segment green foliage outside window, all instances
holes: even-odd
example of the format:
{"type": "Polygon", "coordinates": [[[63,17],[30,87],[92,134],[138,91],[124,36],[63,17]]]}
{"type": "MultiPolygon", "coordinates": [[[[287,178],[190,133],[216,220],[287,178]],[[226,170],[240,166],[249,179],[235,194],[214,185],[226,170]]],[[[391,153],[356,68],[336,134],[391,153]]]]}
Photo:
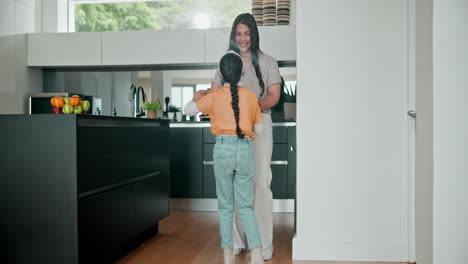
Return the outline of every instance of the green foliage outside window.
{"type": "Polygon", "coordinates": [[[113,31],[142,30],[147,30],[160,29],[153,19],[153,15],[152,10],[143,2],[138,3],[120,3],[98,4],[80,4],[75,6],[75,32],[82,32],[113,31]]]}
{"type": "Polygon", "coordinates": [[[212,28],[226,27],[230,27],[235,17],[241,13],[250,12],[251,0],[183,0],[179,1],[163,1],[123,3],[79,4],[75,5],[75,32],[115,31],[142,30],[175,29],[179,29],[194,28],[194,18],[197,14],[201,13],[209,16],[212,28]]]}

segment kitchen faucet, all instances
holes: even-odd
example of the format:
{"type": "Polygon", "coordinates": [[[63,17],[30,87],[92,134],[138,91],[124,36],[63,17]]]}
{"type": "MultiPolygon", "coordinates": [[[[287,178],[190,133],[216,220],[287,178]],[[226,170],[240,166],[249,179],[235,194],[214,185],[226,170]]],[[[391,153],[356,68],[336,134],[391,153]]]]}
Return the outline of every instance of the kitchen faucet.
{"type": "Polygon", "coordinates": [[[129,101],[130,99],[131,103],[132,113],[134,117],[140,117],[145,115],[145,113],[141,107],[140,109],[140,94],[144,104],[146,101],[146,95],[143,88],[141,86],[137,89],[135,85],[132,84],[130,88],[129,101]]]}

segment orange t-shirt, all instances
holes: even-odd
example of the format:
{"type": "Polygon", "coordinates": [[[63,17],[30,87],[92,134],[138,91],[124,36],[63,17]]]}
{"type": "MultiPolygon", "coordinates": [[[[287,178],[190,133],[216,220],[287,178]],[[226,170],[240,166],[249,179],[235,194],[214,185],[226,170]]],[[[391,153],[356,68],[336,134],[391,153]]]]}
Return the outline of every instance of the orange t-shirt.
{"type": "MultiPolygon", "coordinates": [[[[215,135],[236,135],[236,124],[234,114],[231,103],[232,101],[230,89],[230,86],[225,86],[223,87],[212,91],[196,102],[197,108],[202,112],[210,116],[211,132],[215,135]]],[[[243,134],[253,139],[256,137],[252,131],[254,124],[257,124],[261,122],[263,117],[255,93],[242,86],[238,86],[239,110],[239,126],[243,134]]]]}

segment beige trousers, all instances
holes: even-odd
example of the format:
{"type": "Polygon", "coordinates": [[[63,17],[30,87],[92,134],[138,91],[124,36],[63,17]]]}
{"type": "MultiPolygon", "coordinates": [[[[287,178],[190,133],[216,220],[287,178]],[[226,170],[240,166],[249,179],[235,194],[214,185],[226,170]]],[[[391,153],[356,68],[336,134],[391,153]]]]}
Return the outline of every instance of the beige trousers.
{"type": "MultiPolygon", "coordinates": [[[[254,188],[254,211],[256,216],[262,242],[262,253],[265,255],[271,255],[273,250],[272,244],[273,236],[273,218],[272,214],[273,206],[273,198],[270,186],[272,178],[272,173],[270,165],[273,147],[273,132],[271,116],[272,115],[263,113],[263,131],[259,134],[257,134],[255,140],[253,141],[255,165],[254,188]]],[[[247,248],[245,236],[238,214],[236,205],[234,217],[233,230],[233,239],[235,247],[243,248],[247,248]]]]}

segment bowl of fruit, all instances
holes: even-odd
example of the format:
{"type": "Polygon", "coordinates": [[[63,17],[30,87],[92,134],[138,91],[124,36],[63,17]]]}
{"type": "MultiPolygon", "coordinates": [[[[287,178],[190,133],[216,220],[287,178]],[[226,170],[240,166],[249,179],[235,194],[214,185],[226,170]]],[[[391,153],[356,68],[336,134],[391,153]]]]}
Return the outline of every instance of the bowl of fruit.
{"type": "Polygon", "coordinates": [[[50,104],[52,105],[52,109],[53,113],[58,114],[85,114],[89,111],[90,107],[90,102],[87,100],[81,100],[79,96],[78,95],[74,95],[70,97],[60,97],[62,96],[52,97],[50,100],[50,104]]]}

